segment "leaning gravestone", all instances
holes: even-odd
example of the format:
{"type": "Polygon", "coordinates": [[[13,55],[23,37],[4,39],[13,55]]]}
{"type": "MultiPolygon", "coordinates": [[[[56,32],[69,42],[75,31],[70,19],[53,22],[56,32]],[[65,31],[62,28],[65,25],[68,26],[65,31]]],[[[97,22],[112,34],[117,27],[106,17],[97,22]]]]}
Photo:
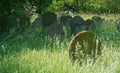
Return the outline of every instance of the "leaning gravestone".
{"type": "Polygon", "coordinates": [[[69,24],[70,26],[72,18],[71,16],[61,16],[60,19],[60,24],[63,25],[69,24]]]}
{"type": "Polygon", "coordinates": [[[57,15],[55,13],[49,12],[45,12],[47,13],[42,14],[42,25],[44,26],[48,26],[56,22],[57,22],[57,15]]]}
{"type": "Polygon", "coordinates": [[[120,21],[117,25],[117,31],[120,32],[120,21]]]}
{"type": "Polygon", "coordinates": [[[95,30],[96,26],[93,20],[89,19],[88,18],[85,22],[84,27],[85,30],[95,30]]]}
{"type": "Polygon", "coordinates": [[[51,24],[48,28],[47,26],[48,35],[50,38],[54,38],[59,37],[57,38],[63,39],[65,35],[64,31],[62,26],[57,23],[53,23],[55,24],[51,24]]]}
{"type": "Polygon", "coordinates": [[[71,24],[71,33],[74,34],[74,35],[83,30],[84,20],[83,18],[79,16],[76,16],[72,19],[71,24]]]}
{"type": "Polygon", "coordinates": [[[70,59],[74,62],[77,61],[81,63],[83,61],[81,60],[85,58],[89,59],[89,58],[94,60],[97,59],[98,56],[101,55],[101,43],[93,33],[86,31],[82,31],[80,32],[73,37],[70,43],[69,48],[69,55],[70,59]]]}
{"type": "Polygon", "coordinates": [[[41,23],[39,19],[40,18],[36,18],[32,24],[32,26],[33,28],[38,27],[39,27],[41,23]]]}

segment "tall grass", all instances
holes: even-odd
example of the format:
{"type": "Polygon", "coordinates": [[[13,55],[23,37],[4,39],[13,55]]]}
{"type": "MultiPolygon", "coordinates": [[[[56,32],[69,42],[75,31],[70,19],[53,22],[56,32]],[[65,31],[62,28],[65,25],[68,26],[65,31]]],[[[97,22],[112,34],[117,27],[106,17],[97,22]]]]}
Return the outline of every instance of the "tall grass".
{"type": "Polygon", "coordinates": [[[34,29],[34,30],[30,28],[28,29],[24,32],[15,36],[10,36],[3,38],[5,39],[0,39],[0,73],[120,73],[120,33],[117,32],[116,29],[114,22],[103,22],[99,24],[98,23],[96,31],[95,31],[92,33],[96,34],[101,41],[102,43],[102,56],[98,59],[96,60],[95,64],[85,63],[81,64],[83,65],[76,64],[78,63],[73,64],[69,58],[68,52],[68,48],[71,37],[66,33],[69,33],[69,26],[65,27],[66,34],[66,38],[65,39],[61,41],[57,38],[53,40],[45,35],[46,35],[46,31],[40,31],[36,29],[34,29]]]}

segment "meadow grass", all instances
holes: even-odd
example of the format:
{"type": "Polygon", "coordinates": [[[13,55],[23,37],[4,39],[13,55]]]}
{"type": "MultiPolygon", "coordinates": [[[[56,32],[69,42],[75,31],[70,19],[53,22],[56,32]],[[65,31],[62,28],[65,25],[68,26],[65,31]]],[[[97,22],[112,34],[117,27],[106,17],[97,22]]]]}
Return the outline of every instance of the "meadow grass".
{"type": "MultiPolygon", "coordinates": [[[[32,30],[34,29],[29,28],[24,32],[15,36],[12,37],[8,36],[3,39],[0,39],[0,73],[120,73],[120,32],[119,34],[116,30],[116,25],[113,23],[115,22],[104,22],[102,23],[97,25],[97,29],[93,33],[98,36],[102,43],[102,54],[100,58],[96,60],[95,64],[87,63],[87,64],[83,62],[80,66],[77,62],[73,64],[69,58],[68,51],[68,49],[69,43],[72,37],[70,37],[69,33],[68,29],[69,31],[68,25],[67,28],[63,28],[66,30],[66,37],[65,39],[61,41],[57,38],[53,40],[46,36],[46,31],[39,31],[39,29],[32,30]]],[[[88,18],[87,15],[86,18],[88,18]]]]}

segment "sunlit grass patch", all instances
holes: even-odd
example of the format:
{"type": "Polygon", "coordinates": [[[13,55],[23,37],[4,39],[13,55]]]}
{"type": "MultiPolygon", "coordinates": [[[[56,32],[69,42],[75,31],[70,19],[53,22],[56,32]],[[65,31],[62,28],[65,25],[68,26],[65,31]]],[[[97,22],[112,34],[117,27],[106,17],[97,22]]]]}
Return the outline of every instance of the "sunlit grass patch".
{"type": "Polygon", "coordinates": [[[47,50],[39,50],[41,51],[33,50],[25,50],[20,53],[17,55],[12,55],[8,58],[4,58],[4,59],[0,61],[0,71],[3,73],[74,73],[72,72],[77,73],[115,73],[117,71],[118,73],[119,65],[119,61],[120,57],[119,56],[120,50],[115,50],[117,48],[109,47],[105,47],[104,45],[104,49],[103,52],[102,57],[95,62],[95,64],[91,64],[87,63],[88,64],[83,63],[82,65],[77,64],[79,63],[72,64],[68,56],[68,51],[66,50],[56,51],[52,52],[47,50]],[[113,48],[114,50],[112,50],[113,48]]]}

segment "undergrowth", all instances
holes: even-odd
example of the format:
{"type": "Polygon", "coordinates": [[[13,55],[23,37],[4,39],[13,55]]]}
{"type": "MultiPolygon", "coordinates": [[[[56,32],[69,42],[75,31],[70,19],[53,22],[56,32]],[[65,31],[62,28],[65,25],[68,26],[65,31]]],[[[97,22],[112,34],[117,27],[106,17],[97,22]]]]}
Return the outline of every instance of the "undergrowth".
{"type": "Polygon", "coordinates": [[[72,37],[68,34],[69,32],[69,26],[64,27],[65,32],[66,30],[66,35],[65,39],[61,40],[57,39],[59,38],[51,39],[48,35],[47,37],[47,33],[43,28],[42,30],[38,28],[39,29],[34,29],[30,28],[26,29],[27,30],[23,32],[14,36],[8,35],[10,36],[4,36],[4,35],[0,37],[0,73],[120,73],[120,33],[116,31],[116,25],[113,23],[115,22],[103,22],[99,24],[97,24],[96,31],[90,31],[92,32],[99,38],[102,44],[102,54],[100,58],[96,60],[95,64],[86,63],[88,64],[83,63],[82,65],[76,64],[78,63],[73,64],[69,58],[68,51],[68,49],[69,43],[72,37]]]}

